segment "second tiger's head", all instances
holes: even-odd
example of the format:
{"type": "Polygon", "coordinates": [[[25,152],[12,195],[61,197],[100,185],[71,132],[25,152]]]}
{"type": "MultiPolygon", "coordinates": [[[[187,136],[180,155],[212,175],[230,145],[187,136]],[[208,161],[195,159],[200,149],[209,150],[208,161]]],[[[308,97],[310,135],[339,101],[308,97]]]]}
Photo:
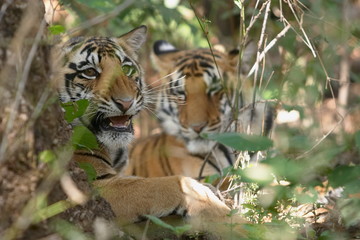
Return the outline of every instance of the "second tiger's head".
{"type": "Polygon", "coordinates": [[[202,134],[214,133],[225,131],[225,122],[228,122],[231,114],[231,99],[228,98],[226,86],[226,81],[232,81],[236,75],[238,56],[239,52],[235,50],[228,53],[207,49],[183,50],[179,50],[166,41],[161,40],[154,43],[154,54],[153,56],[154,64],[163,75],[169,75],[166,79],[163,89],[159,95],[159,100],[157,106],[157,114],[165,131],[170,134],[180,136],[186,141],[188,150],[195,153],[205,153],[209,152],[215,143],[202,138],[202,134]]]}

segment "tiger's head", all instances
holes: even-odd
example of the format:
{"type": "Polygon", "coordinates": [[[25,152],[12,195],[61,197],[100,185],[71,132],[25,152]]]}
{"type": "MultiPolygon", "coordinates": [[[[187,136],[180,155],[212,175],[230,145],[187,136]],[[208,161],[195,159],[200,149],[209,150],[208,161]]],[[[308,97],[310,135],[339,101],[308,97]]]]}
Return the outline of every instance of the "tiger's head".
{"type": "Polygon", "coordinates": [[[89,100],[89,106],[84,115],[79,118],[75,123],[84,125],[90,129],[95,135],[100,143],[110,151],[128,145],[133,137],[132,117],[138,113],[146,103],[146,86],[143,77],[143,72],[137,61],[137,54],[140,47],[145,42],[147,27],[141,26],[117,38],[101,37],[79,37],[71,39],[60,48],[60,55],[56,55],[60,62],[56,72],[57,87],[61,102],[73,102],[81,99],[85,99],[89,100]]]}
{"type": "Polygon", "coordinates": [[[180,136],[185,140],[188,150],[195,154],[203,154],[207,153],[211,150],[215,143],[202,138],[201,135],[205,133],[213,133],[224,131],[224,123],[229,121],[231,110],[231,100],[227,99],[225,92],[223,80],[228,81],[236,76],[238,51],[236,50],[226,53],[214,50],[213,54],[209,49],[179,50],[166,41],[161,40],[154,43],[154,54],[153,59],[156,66],[162,74],[172,74],[167,79],[165,86],[159,96],[159,100],[157,104],[157,114],[163,127],[168,134],[180,136]]]}

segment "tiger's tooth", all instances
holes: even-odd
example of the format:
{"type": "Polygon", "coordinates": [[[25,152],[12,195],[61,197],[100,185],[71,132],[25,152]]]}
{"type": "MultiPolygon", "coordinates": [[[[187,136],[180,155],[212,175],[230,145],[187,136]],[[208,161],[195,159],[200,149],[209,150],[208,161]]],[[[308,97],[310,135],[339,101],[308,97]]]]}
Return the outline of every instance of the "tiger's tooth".
{"type": "Polygon", "coordinates": [[[113,123],[111,122],[108,124],[111,126],[113,126],[113,123]]]}

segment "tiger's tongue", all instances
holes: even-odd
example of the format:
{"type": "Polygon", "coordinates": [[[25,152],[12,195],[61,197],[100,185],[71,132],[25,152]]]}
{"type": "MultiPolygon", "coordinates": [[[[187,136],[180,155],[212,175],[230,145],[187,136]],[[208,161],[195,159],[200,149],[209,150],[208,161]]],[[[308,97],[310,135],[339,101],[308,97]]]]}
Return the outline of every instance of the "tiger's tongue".
{"type": "Polygon", "coordinates": [[[111,126],[114,127],[119,127],[117,128],[123,127],[127,127],[129,125],[130,121],[130,116],[126,115],[122,116],[109,117],[110,123],[111,126]]]}

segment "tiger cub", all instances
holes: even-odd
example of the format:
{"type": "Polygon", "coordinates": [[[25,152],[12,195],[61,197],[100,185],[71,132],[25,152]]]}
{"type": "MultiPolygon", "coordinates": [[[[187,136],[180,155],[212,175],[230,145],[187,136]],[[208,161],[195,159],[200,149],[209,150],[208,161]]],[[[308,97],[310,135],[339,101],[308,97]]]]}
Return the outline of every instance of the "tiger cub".
{"type": "Polygon", "coordinates": [[[217,198],[209,188],[188,177],[174,176],[158,178],[125,177],[118,174],[126,164],[127,158],[122,156],[133,136],[132,118],[148,103],[147,87],[144,81],[144,73],[137,60],[140,47],[145,41],[147,29],[144,25],[117,38],[103,37],[79,37],[71,39],[60,48],[53,57],[61,62],[54,66],[55,72],[54,74],[61,102],[67,103],[83,99],[87,99],[90,103],[84,115],[77,120],[75,124],[86,126],[96,136],[100,149],[75,150],[72,158],[79,163],[87,163],[93,166],[97,175],[93,185],[110,204],[120,222],[126,223],[141,221],[148,215],[160,217],[175,214],[193,219],[201,219],[215,221],[229,221],[227,215],[230,210],[224,203],[217,198]]]}
{"type": "MultiPolygon", "coordinates": [[[[158,97],[155,113],[159,118],[163,133],[138,140],[132,147],[130,153],[130,164],[126,170],[126,174],[148,177],[154,177],[176,175],[183,175],[197,178],[205,158],[210,158],[203,170],[203,176],[211,175],[219,172],[224,168],[232,165],[234,161],[234,155],[230,149],[220,144],[216,145],[215,142],[202,138],[202,134],[236,131],[241,132],[250,132],[254,134],[265,134],[270,130],[272,123],[272,114],[271,109],[265,102],[258,102],[252,110],[252,104],[253,88],[242,82],[242,92],[237,98],[234,89],[237,83],[239,51],[235,50],[228,53],[207,49],[179,50],[169,43],[162,40],[154,44],[153,60],[160,73],[168,76],[158,97]],[[237,121],[234,121],[232,106],[238,105],[237,121]]],[[[248,58],[252,53],[251,45],[245,51],[243,58],[248,58]]],[[[240,70],[245,71],[246,63],[240,70]]]]}

